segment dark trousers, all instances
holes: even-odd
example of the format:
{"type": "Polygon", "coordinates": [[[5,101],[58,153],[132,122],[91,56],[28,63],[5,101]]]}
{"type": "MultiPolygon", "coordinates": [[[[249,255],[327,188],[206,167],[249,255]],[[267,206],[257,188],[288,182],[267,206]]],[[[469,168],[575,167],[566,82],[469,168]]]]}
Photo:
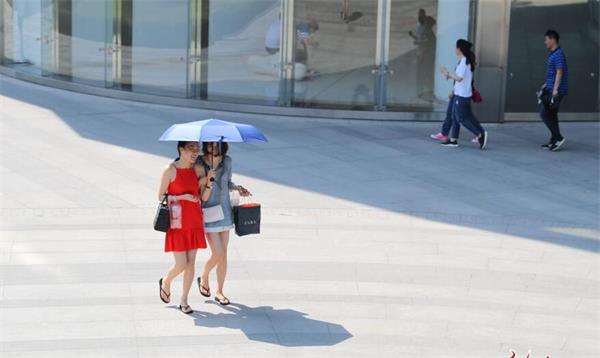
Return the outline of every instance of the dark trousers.
{"type": "MultiPolygon", "coordinates": [[[[441,133],[446,136],[448,136],[452,127],[454,119],[453,120],[454,95],[449,101],[447,108],[446,115],[445,119],[442,126],[441,133]]],[[[456,130],[460,131],[460,127],[456,130]]]]}
{"type": "Polygon", "coordinates": [[[540,110],[540,115],[543,121],[551,133],[551,137],[550,142],[555,143],[562,140],[563,138],[560,132],[559,125],[558,115],[560,103],[563,98],[562,94],[554,98],[554,102],[550,104],[550,100],[546,100],[542,102],[540,110]]]}
{"type": "Polygon", "coordinates": [[[279,52],[279,48],[275,48],[265,47],[266,52],[271,55],[273,55],[279,52]]]}
{"type": "Polygon", "coordinates": [[[454,103],[453,108],[453,114],[454,119],[451,134],[452,139],[459,139],[459,134],[460,124],[466,128],[474,134],[478,136],[484,132],[484,130],[479,122],[472,112],[471,105],[471,98],[468,98],[454,95],[453,99],[454,103]]]}

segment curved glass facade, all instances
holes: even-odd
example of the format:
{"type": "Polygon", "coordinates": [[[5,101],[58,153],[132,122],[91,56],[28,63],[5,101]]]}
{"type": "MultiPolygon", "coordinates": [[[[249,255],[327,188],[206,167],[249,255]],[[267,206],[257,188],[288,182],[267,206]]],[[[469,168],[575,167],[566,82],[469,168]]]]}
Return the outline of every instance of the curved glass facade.
{"type": "Polygon", "coordinates": [[[575,71],[571,78],[584,84],[577,91],[578,103],[569,105],[573,112],[598,112],[598,0],[544,0],[522,1],[496,0],[485,1],[469,0],[0,0],[2,7],[2,65],[27,74],[120,91],[234,104],[392,112],[444,113],[451,84],[436,71],[442,66],[452,67],[455,63],[454,44],[457,38],[478,39],[477,28],[493,27],[497,24],[477,24],[478,8],[493,2],[507,4],[511,24],[496,30],[511,36],[506,51],[508,62],[497,66],[507,82],[506,112],[535,112],[534,101],[524,101],[534,92],[543,76],[544,48],[540,40],[547,26],[558,23],[558,30],[565,32],[565,47],[574,65],[585,70],[575,71]]]}

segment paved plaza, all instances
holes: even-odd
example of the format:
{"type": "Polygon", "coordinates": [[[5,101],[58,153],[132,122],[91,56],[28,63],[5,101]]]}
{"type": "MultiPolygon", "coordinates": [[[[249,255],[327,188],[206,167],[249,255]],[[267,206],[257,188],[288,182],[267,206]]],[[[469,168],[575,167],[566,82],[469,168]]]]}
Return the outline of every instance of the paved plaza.
{"type": "MultiPolygon", "coordinates": [[[[490,133],[489,148],[482,152],[470,141],[470,134],[464,131],[460,149],[444,148],[427,137],[439,128],[439,123],[348,121],[226,113],[122,101],[54,89],[0,76],[0,354],[1,358],[166,357],[437,357],[506,358],[511,348],[523,357],[530,348],[534,357],[599,358],[600,326],[599,123],[564,123],[566,149],[553,154],[538,147],[548,139],[547,129],[539,122],[486,125],[490,133]],[[159,301],[157,281],[173,261],[163,250],[163,234],[151,230],[161,169],[178,154],[173,143],[158,143],[157,138],[170,124],[214,117],[251,123],[261,128],[270,140],[267,144],[232,144],[235,182],[249,188],[263,207],[262,235],[232,239],[226,293],[234,303],[225,308],[201,296],[193,286],[190,303],[196,312],[190,317],[177,311],[181,279],[175,280],[171,306],[159,301]]],[[[208,255],[204,250],[198,257],[197,272],[208,255]]]]}

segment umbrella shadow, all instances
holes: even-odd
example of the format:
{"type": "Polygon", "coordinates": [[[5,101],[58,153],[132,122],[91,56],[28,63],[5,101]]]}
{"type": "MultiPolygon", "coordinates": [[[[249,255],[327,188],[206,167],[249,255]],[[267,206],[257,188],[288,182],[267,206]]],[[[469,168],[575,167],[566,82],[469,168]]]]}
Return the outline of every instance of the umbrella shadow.
{"type": "MultiPolygon", "coordinates": [[[[333,346],[354,336],[340,324],[308,318],[308,314],[292,309],[278,309],[271,306],[264,306],[252,307],[237,303],[232,303],[227,306],[220,306],[228,312],[217,314],[195,310],[192,315],[196,326],[211,328],[221,327],[241,330],[249,340],[289,347],[312,346],[333,346]]],[[[215,302],[206,301],[210,304],[216,304],[215,302]]]]}

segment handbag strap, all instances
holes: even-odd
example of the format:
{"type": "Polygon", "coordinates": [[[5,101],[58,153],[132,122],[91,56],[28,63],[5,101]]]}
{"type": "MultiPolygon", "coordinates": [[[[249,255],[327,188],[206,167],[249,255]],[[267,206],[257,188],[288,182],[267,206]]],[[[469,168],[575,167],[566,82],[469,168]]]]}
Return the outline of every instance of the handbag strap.
{"type": "MultiPolygon", "coordinates": [[[[167,202],[168,197],[168,193],[166,191],[163,195],[162,199],[160,203],[162,204],[166,204],[167,202]]],[[[177,167],[175,165],[175,161],[169,164],[169,167],[173,167],[176,171],[177,167]]],[[[170,183],[169,184],[170,186],[170,183]]]]}

